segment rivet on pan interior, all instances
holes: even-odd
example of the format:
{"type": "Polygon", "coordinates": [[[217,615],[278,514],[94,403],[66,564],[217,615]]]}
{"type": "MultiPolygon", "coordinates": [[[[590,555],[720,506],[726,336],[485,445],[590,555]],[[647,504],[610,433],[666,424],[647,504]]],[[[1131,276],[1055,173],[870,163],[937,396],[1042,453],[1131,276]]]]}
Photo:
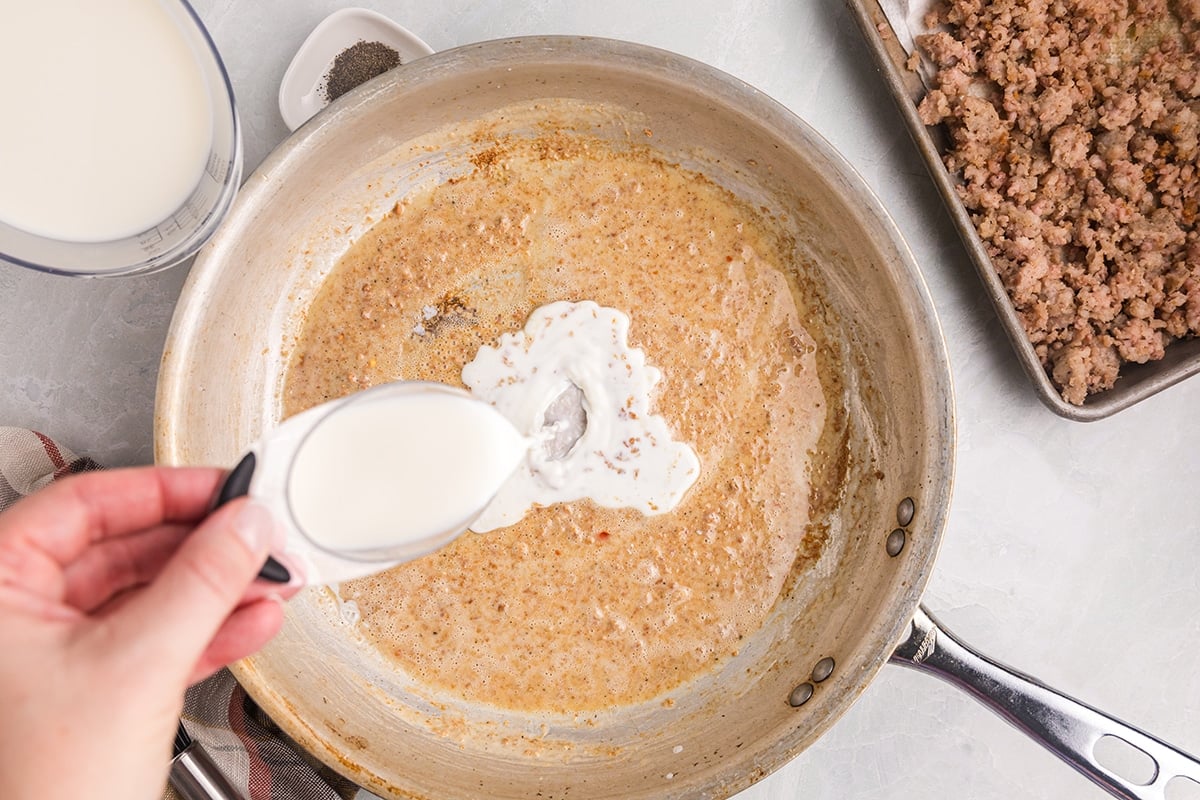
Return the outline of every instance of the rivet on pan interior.
{"type": "Polygon", "coordinates": [[[805,682],[800,684],[793,689],[789,696],[788,701],[792,707],[800,707],[810,700],[814,692],[814,688],[813,684],[805,682]]]}
{"type": "Polygon", "coordinates": [[[897,511],[897,519],[899,526],[906,527],[911,523],[915,515],[915,504],[911,497],[906,497],[898,504],[897,511]]]}
{"type": "Polygon", "coordinates": [[[904,548],[906,541],[906,532],[901,528],[896,528],[888,535],[885,548],[888,555],[892,557],[898,556],[904,548]]]}
{"type": "Polygon", "coordinates": [[[833,671],[836,663],[832,657],[825,657],[818,661],[812,672],[811,679],[814,683],[819,683],[829,678],[833,671]]]}

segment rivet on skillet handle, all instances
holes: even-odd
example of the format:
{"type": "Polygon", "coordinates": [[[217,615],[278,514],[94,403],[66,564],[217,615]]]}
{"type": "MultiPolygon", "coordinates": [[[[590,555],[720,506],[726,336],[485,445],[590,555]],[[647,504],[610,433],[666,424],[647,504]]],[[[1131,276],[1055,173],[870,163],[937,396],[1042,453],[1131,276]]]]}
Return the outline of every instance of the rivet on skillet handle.
{"type": "Polygon", "coordinates": [[[812,697],[815,690],[812,683],[805,682],[796,686],[789,695],[788,702],[793,707],[800,707],[809,701],[812,697]]]}
{"type": "Polygon", "coordinates": [[[894,663],[932,674],[962,689],[1114,796],[1131,800],[1164,800],[1167,786],[1175,777],[1200,783],[1200,761],[1170,745],[982,655],[948,633],[922,606],[913,619],[907,638],[897,646],[890,659],[894,663]],[[1148,782],[1129,780],[1098,762],[1094,748],[1103,737],[1115,737],[1155,762],[1154,776],[1148,782]]]}
{"type": "Polygon", "coordinates": [[[814,667],[811,676],[811,680],[815,683],[820,683],[828,679],[833,673],[835,666],[835,660],[831,657],[826,657],[819,660],[814,667]]]}
{"type": "MultiPolygon", "coordinates": [[[[212,506],[214,510],[234,499],[248,494],[252,477],[256,466],[256,455],[252,452],[246,454],[228,475],[219,490],[212,506]]],[[[290,572],[280,563],[269,556],[258,574],[259,579],[273,583],[286,584],[291,580],[290,572]]]]}

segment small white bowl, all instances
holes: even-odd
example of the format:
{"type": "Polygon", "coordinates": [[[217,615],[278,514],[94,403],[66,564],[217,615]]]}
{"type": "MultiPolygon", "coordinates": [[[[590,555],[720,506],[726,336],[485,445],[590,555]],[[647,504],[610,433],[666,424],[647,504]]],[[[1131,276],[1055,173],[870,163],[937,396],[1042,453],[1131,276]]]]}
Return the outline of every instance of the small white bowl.
{"type": "Polygon", "coordinates": [[[282,79],[279,92],[279,107],[282,118],[290,130],[295,130],[328,104],[325,93],[325,79],[337,55],[360,41],[381,42],[398,51],[402,65],[435,51],[414,34],[381,14],[362,8],[344,8],[326,17],[303,42],[282,79]]]}

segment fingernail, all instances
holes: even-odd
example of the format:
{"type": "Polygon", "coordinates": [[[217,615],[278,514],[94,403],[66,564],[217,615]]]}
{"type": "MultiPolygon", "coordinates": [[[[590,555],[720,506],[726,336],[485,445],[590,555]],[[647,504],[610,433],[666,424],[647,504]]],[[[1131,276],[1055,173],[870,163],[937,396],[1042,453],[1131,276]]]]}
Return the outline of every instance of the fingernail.
{"type": "Polygon", "coordinates": [[[286,558],[285,563],[291,575],[291,581],[286,585],[289,587],[303,587],[307,584],[306,573],[302,563],[302,559],[292,557],[286,558]]]}
{"type": "Polygon", "coordinates": [[[273,546],[276,536],[277,523],[271,513],[264,507],[253,502],[247,502],[233,519],[232,526],[235,532],[246,544],[249,549],[255,553],[266,552],[273,546]]]}

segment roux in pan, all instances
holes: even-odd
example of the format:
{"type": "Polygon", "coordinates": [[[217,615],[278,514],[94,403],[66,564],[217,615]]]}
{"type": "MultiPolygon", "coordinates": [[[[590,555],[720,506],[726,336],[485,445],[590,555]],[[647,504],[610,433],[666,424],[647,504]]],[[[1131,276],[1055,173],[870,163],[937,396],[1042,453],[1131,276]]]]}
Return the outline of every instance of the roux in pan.
{"type": "Polygon", "coordinates": [[[398,667],[435,691],[512,710],[578,712],[649,700],[709,671],[760,627],[796,569],[817,559],[825,540],[814,480],[831,458],[826,433],[842,424],[840,367],[825,341],[792,247],[768,218],[702,176],[639,148],[614,148],[596,139],[560,132],[527,139],[507,139],[476,155],[473,173],[408,196],[345,254],[311,306],[287,376],[284,408],[288,414],[384,381],[420,378],[459,385],[462,366],[503,333],[520,329],[533,308],[558,300],[589,300],[623,311],[631,320],[629,339],[663,375],[653,402],[677,440],[689,443],[701,460],[701,477],[673,512],[656,516],[599,507],[586,500],[536,509],[516,525],[482,534],[468,533],[438,552],[378,576],[343,584],[339,593],[359,606],[361,631],[398,667]]]}

